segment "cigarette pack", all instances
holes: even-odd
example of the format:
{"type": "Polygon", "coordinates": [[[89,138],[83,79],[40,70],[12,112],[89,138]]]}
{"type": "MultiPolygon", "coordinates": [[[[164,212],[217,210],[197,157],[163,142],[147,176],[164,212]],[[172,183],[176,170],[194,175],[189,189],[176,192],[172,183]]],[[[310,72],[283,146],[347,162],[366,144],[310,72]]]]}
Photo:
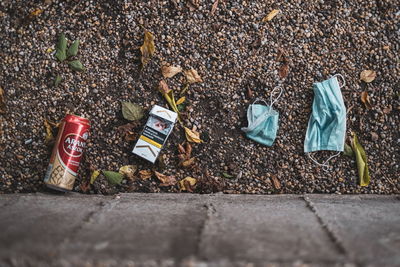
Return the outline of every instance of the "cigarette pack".
{"type": "Polygon", "coordinates": [[[168,137],[172,131],[175,123],[177,119],[177,113],[157,105],[154,105],[150,112],[149,117],[143,130],[132,152],[132,153],[137,155],[153,163],[155,162],[160,152],[168,137]]]}

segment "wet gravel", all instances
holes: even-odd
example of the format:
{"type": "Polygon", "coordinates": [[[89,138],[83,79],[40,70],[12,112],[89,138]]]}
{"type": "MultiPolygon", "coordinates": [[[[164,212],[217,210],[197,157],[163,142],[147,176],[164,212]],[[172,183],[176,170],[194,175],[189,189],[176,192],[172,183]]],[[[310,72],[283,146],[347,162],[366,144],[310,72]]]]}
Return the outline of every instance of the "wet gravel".
{"type": "MultiPolygon", "coordinates": [[[[367,193],[390,194],[400,192],[399,75],[399,29],[400,7],[396,1],[230,1],[221,1],[214,15],[209,14],[214,1],[198,1],[198,7],[183,0],[158,1],[15,1],[5,0],[0,3],[1,70],[0,85],[5,91],[7,110],[5,114],[0,114],[0,193],[41,191],[44,187],[42,182],[51,152],[51,145],[45,143],[44,118],[54,122],[60,121],[68,111],[89,118],[92,124],[90,142],[75,187],[75,191],[82,191],[80,185],[89,178],[91,168],[117,171],[121,165],[136,164],[139,170],[155,170],[182,179],[188,175],[200,180],[195,192],[222,191],[228,193],[367,193]],[[174,129],[163,151],[162,160],[153,166],[130,153],[135,142],[125,142],[117,127],[129,123],[122,118],[120,101],[130,101],[141,105],[148,112],[154,104],[166,106],[166,102],[156,89],[161,77],[160,68],[163,61],[186,69],[195,68],[203,79],[203,83],[194,84],[188,89],[185,125],[197,128],[205,142],[193,146],[193,156],[197,156],[197,166],[190,169],[179,167],[177,145],[185,140],[183,129],[179,126],[174,129]],[[313,98],[312,83],[324,80],[337,73],[343,74],[347,85],[342,91],[347,109],[347,133],[356,132],[367,153],[372,183],[367,187],[359,187],[355,160],[342,155],[331,160],[332,170],[326,172],[311,162],[303,153],[303,144],[313,98]],[[246,126],[246,112],[248,105],[258,97],[268,99],[270,91],[279,84],[285,89],[275,108],[280,114],[278,135],[273,147],[264,147],[246,138],[239,128],[246,126]],[[64,64],[57,62],[49,48],[54,48],[58,35],[62,31],[70,41],[80,39],[81,43],[78,56],[87,70],[82,73],[73,72],[64,64]],[[140,53],[138,49],[144,39],[141,25],[155,35],[156,54],[145,68],[140,72],[140,53]],[[289,64],[288,76],[283,80],[277,75],[282,63],[276,60],[280,50],[285,51],[289,64]],[[371,83],[360,82],[359,73],[366,69],[376,70],[378,77],[371,83]],[[366,109],[360,100],[360,93],[367,90],[373,109],[366,109]],[[280,13],[269,22],[260,22],[273,9],[281,9],[280,13]],[[58,87],[53,86],[54,78],[58,74],[64,78],[58,87]],[[37,8],[44,10],[36,17],[28,17],[37,8]],[[223,177],[224,171],[234,177],[230,178],[223,177]],[[273,182],[279,180],[280,186],[273,182]]],[[[147,192],[180,192],[177,186],[161,187],[155,177],[147,180],[124,180],[122,185],[112,186],[101,175],[90,188],[88,193],[147,192]]],[[[180,74],[168,80],[169,86],[177,92],[184,86],[184,76],[180,74]]],[[[329,157],[332,153],[319,151],[315,156],[320,159],[329,157]]],[[[145,117],[133,130],[138,133],[146,121],[145,117]]]]}

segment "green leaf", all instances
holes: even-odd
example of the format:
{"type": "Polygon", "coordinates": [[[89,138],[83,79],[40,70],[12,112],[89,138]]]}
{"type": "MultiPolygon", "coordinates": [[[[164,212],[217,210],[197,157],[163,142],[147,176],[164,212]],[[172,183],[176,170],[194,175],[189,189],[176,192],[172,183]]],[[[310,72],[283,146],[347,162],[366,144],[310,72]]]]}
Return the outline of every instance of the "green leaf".
{"type": "Polygon", "coordinates": [[[102,171],[105,176],[110,184],[114,185],[117,184],[121,184],[122,181],[124,176],[118,172],[110,171],[102,171]]]}
{"type": "Polygon", "coordinates": [[[223,172],[222,175],[226,178],[233,178],[233,176],[225,172],[223,172]]]}
{"type": "Polygon", "coordinates": [[[64,33],[61,33],[59,37],[59,38],[58,42],[56,46],[56,50],[55,57],[61,62],[65,60],[66,58],[67,41],[65,37],[64,33]]]}
{"type": "Polygon", "coordinates": [[[185,109],[186,105],[187,104],[182,103],[184,104],[181,104],[177,105],[178,112],[179,111],[181,112],[185,109]]]}
{"type": "Polygon", "coordinates": [[[122,113],[124,118],[131,121],[140,120],[144,115],[143,110],[139,105],[131,103],[132,102],[124,102],[123,100],[122,105],[122,113]]]}
{"type": "Polygon", "coordinates": [[[359,177],[360,182],[360,186],[368,186],[370,182],[370,178],[369,174],[368,165],[367,159],[365,151],[361,145],[359,144],[358,139],[355,133],[353,133],[354,135],[352,142],[352,147],[355,154],[359,177]]]}
{"type": "Polygon", "coordinates": [[[77,55],[78,51],[78,49],[80,41],[77,38],[77,41],[76,39],[68,49],[67,54],[68,57],[75,56],[77,55]]]}
{"type": "Polygon", "coordinates": [[[63,78],[59,75],[57,75],[54,82],[54,86],[56,87],[61,83],[62,79],[63,78]]]}
{"type": "Polygon", "coordinates": [[[344,144],[344,154],[345,156],[354,157],[354,153],[352,148],[350,148],[352,147],[346,144],[344,144]]]}
{"type": "Polygon", "coordinates": [[[71,61],[68,63],[72,70],[77,71],[84,71],[85,69],[82,64],[79,60],[74,60],[72,61],[71,61]]]}

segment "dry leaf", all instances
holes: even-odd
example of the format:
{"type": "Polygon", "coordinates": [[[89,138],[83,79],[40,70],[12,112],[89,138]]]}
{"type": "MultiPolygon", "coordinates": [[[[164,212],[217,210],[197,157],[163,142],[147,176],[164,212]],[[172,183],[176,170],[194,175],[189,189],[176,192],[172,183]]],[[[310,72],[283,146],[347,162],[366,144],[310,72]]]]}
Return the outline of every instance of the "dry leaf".
{"type": "Polygon", "coordinates": [[[162,183],[158,185],[161,186],[172,186],[176,184],[177,182],[175,176],[168,176],[160,173],[156,171],[154,171],[156,178],[162,183]]]}
{"type": "Polygon", "coordinates": [[[139,121],[135,121],[130,123],[129,123],[118,127],[118,132],[120,132],[123,137],[124,137],[125,141],[130,142],[136,140],[138,135],[133,129],[139,126],[140,125],[139,121]]]}
{"type": "Polygon", "coordinates": [[[390,106],[385,108],[384,107],[383,112],[384,114],[388,114],[392,111],[392,107],[390,106]]]}
{"type": "Polygon", "coordinates": [[[185,154],[186,152],[184,147],[180,144],[178,144],[178,150],[180,154],[185,154]]]}
{"type": "Polygon", "coordinates": [[[187,3],[188,8],[189,6],[190,11],[192,11],[196,10],[199,6],[199,0],[188,0],[187,3]]]}
{"type": "Polygon", "coordinates": [[[200,143],[204,142],[200,139],[200,134],[198,132],[188,129],[190,128],[184,127],[185,131],[185,133],[187,141],[196,143],[200,143]]]}
{"type": "Polygon", "coordinates": [[[186,77],[188,83],[191,84],[199,82],[203,82],[197,71],[195,69],[192,69],[184,71],[184,73],[186,77]]]}
{"type": "Polygon", "coordinates": [[[281,66],[278,73],[279,73],[279,77],[282,79],[287,77],[289,69],[289,65],[287,62],[282,65],[281,66]]]}
{"type": "Polygon", "coordinates": [[[194,157],[192,158],[191,158],[182,162],[181,165],[182,167],[187,168],[191,166],[195,163],[195,159],[197,158],[194,157]]]}
{"type": "Polygon", "coordinates": [[[143,67],[149,62],[155,51],[155,48],[154,37],[152,33],[146,30],[145,31],[144,36],[144,40],[143,44],[140,48],[141,54],[142,54],[141,58],[142,66],[143,67]]]}
{"type": "Polygon", "coordinates": [[[44,124],[46,132],[45,143],[48,144],[54,140],[54,137],[52,131],[52,123],[50,122],[46,119],[44,120],[44,124]]]}
{"type": "Polygon", "coordinates": [[[153,173],[149,170],[142,170],[140,171],[139,172],[140,177],[143,181],[144,180],[151,178],[152,174],[153,173]]]}
{"type": "Polygon", "coordinates": [[[93,184],[97,178],[100,174],[100,171],[98,170],[96,170],[92,172],[90,179],[90,184],[93,184]]]}
{"type": "Polygon", "coordinates": [[[179,181],[179,187],[181,191],[186,191],[193,192],[194,186],[196,185],[197,181],[195,178],[189,177],[187,177],[182,180],[179,181]]]}
{"type": "Polygon", "coordinates": [[[184,96],[180,98],[176,101],[176,105],[179,105],[183,103],[183,101],[184,103],[186,99],[184,96]]]}
{"type": "Polygon", "coordinates": [[[275,9],[271,11],[267,16],[263,18],[262,22],[264,22],[271,21],[280,11],[279,9],[275,9]]]}
{"type": "Polygon", "coordinates": [[[122,166],[119,170],[119,173],[123,175],[128,179],[130,180],[134,180],[135,178],[135,174],[137,170],[137,166],[135,165],[124,165],[126,166],[122,166]]]}
{"type": "Polygon", "coordinates": [[[372,105],[371,105],[369,96],[367,91],[365,91],[361,93],[361,100],[365,106],[366,108],[371,109],[372,109],[372,105]]]}
{"type": "Polygon", "coordinates": [[[358,139],[355,133],[353,133],[353,139],[351,144],[355,155],[356,157],[356,161],[358,170],[360,186],[368,186],[370,182],[370,177],[369,173],[367,157],[365,151],[361,145],[359,144],[358,139]]]}
{"type": "Polygon", "coordinates": [[[178,66],[179,67],[171,66],[162,66],[161,68],[162,74],[164,78],[171,78],[177,74],[181,72],[182,72],[182,68],[178,66]]]}
{"type": "Polygon", "coordinates": [[[186,142],[186,146],[185,151],[186,157],[188,160],[191,156],[192,151],[192,147],[190,143],[188,142],[186,142]]]}
{"type": "Polygon", "coordinates": [[[277,188],[277,190],[281,189],[281,184],[277,177],[275,175],[271,175],[271,179],[276,190],[277,188]]]}
{"type": "Polygon", "coordinates": [[[41,14],[41,13],[44,11],[40,9],[36,9],[30,13],[30,15],[32,18],[37,16],[41,14]]]}
{"type": "Polygon", "coordinates": [[[372,70],[363,70],[360,74],[360,80],[365,81],[363,82],[369,83],[373,81],[376,77],[376,72],[372,70]]]}
{"type": "Polygon", "coordinates": [[[5,100],[4,91],[0,86],[0,114],[4,114],[6,111],[6,107],[5,100]]]}
{"type": "Polygon", "coordinates": [[[168,94],[169,91],[170,93],[170,90],[167,83],[163,80],[162,79],[159,83],[159,85],[158,89],[163,95],[168,94]]]}
{"type": "Polygon", "coordinates": [[[87,193],[90,188],[90,180],[88,180],[80,184],[80,188],[83,193],[87,193]]]}
{"type": "Polygon", "coordinates": [[[215,1],[212,6],[211,13],[211,15],[214,15],[218,7],[219,0],[215,0],[215,1]]]}

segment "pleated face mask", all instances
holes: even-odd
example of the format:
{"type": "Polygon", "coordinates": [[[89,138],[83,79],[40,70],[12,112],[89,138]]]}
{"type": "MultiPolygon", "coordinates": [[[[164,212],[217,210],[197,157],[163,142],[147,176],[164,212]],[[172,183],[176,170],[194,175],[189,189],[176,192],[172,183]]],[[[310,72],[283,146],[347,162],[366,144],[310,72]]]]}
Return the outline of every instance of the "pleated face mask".
{"type": "Polygon", "coordinates": [[[281,95],[283,91],[280,87],[276,87],[271,93],[271,102],[269,107],[264,100],[257,99],[254,103],[249,106],[247,113],[248,127],[242,128],[248,138],[253,140],[261,144],[268,146],[272,146],[277,134],[278,127],[279,113],[272,108],[273,104],[278,100],[281,95]],[[273,94],[276,89],[281,89],[279,96],[273,101],[273,94]],[[266,105],[256,104],[256,102],[262,102],[266,105]]]}
{"type": "Polygon", "coordinates": [[[330,165],[326,164],[332,158],[336,156],[342,151],[344,150],[344,145],[346,129],[346,109],[337,77],[341,77],[343,80],[342,88],[345,84],[343,78],[339,73],[331,78],[322,82],[314,83],[313,87],[314,97],[312,109],[312,113],[309,120],[304,145],[304,152],[317,164],[326,168],[330,165]],[[322,151],[320,150],[337,151],[338,153],[329,158],[323,163],[319,163],[308,153],[315,151],[322,151]]]}

